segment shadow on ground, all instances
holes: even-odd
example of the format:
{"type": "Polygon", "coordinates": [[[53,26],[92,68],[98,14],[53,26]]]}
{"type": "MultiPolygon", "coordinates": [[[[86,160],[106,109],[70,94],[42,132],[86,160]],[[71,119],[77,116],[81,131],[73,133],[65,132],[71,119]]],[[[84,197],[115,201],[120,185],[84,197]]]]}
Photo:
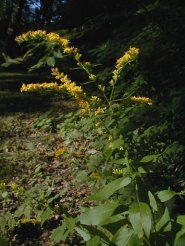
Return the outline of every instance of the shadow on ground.
{"type": "Polygon", "coordinates": [[[66,99],[61,95],[55,95],[52,93],[43,94],[39,93],[21,93],[20,90],[22,83],[28,83],[39,82],[41,83],[45,81],[49,81],[50,77],[46,76],[46,74],[42,74],[38,75],[39,74],[17,73],[0,73],[0,114],[2,115],[7,113],[26,112],[30,113],[39,112],[44,112],[48,110],[55,105],[60,106],[60,101],[66,99]]]}

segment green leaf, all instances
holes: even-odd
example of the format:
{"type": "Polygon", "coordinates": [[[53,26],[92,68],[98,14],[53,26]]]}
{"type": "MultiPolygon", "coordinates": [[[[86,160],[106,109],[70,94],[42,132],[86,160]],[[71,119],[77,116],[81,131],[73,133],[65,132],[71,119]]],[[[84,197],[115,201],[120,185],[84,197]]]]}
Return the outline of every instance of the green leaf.
{"type": "Polygon", "coordinates": [[[124,218],[121,214],[117,214],[115,215],[114,215],[108,218],[101,223],[101,226],[104,225],[115,223],[119,221],[124,220],[124,218]]]}
{"type": "Polygon", "coordinates": [[[87,171],[83,170],[79,171],[75,179],[76,182],[79,183],[83,183],[88,180],[88,175],[87,171]]]}
{"type": "Polygon", "coordinates": [[[89,199],[92,200],[98,200],[96,201],[108,199],[114,192],[126,186],[131,183],[131,178],[128,177],[124,178],[123,177],[118,179],[117,179],[106,185],[101,191],[96,194],[91,196],[89,199]]]}
{"type": "Polygon", "coordinates": [[[1,194],[2,198],[6,198],[8,196],[8,192],[6,191],[5,191],[1,194]]]}
{"type": "Polygon", "coordinates": [[[5,230],[6,222],[5,218],[1,216],[0,217],[0,230],[3,231],[5,230]]]}
{"type": "Polygon", "coordinates": [[[147,163],[152,161],[156,159],[156,157],[160,156],[157,154],[154,155],[148,155],[143,157],[143,158],[139,161],[143,163],[147,163]]]}
{"type": "Polygon", "coordinates": [[[153,211],[157,211],[158,210],[157,205],[155,198],[151,192],[149,190],[148,193],[151,209],[152,207],[153,211]]]}
{"type": "Polygon", "coordinates": [[[20,218],[24,213],[24,206],[19,206],[21,207],[17,207],[19,208],[15,211],[14,216],[16,218],[20,218]]]}
{"type": "Polygon", "coordinates": [[[72,231],[73,230],[75,226],[75,222],[76,222],[74,218],[70,217],[66,217],[64,220],[66,225],[68,229],[68,230],[72,231]]]}
{"type": "Polygon", "coordinates": [[[129,215],[130,221],[133,227],[133,228],[138,235],[139,238],[143,237],[143,230],[146,235],[148,239],[149,237],[152,225],[152,219],[150,207],[149,208],[148,204],[140,202],[138,202],[132,204],[129,210],[129,215]]]}
{"type": "Polygon", "coordinates": [[[115,150],[116,149],[120,149],[120,147],[122,147],[124,143],[124,140],[121,138],[116,139],[115,141],[113,141],[112,145],[112,149],[115,150]]]}
{"type": "Polygon", "coordinates": [[[184,246],[185,244],[185,226],[183,226],[179,232],[178,231],[175,237],[175,239],[174,246],[184,246]]]}
{"type": "Polygon", "coordinates": [[[53,196],[47,200],[47,202],[48,204],[52,202],[58,198],[60,196],[57,194],[54,196],[53,196]]]}
{"type": "Polygon", "coordinates": [[[55,59],[52,55],[52,57],[47,57],[46,62],[48,65],[48,66],[53,67],[54,67],[55,63],[55,59]]]}
{"type": "Polygon", "coordinates": [[[43,225],[45,221],[49,219],[49,218],[53,213],[53,211],[49,208],[47,208],[41,215],[41,225],[43,225]]]}
{"type": "Polygon", "coordinates": [[[28,206],[25,206],[24,210],[24,214],[26,218],[30,218],[31,214],[31,210],[32,210],[30,205],[26,205],[28,206]]]}
{"type": "Polygon", "coordinates": [[[171,230],[171,224],[169,212],[167,207],[165,207],[165,210],[163,215],[159,221],[157,222],[156,227],[156,231],[161,231],[166,232],[171,230]]]}
{"type": "Polygon", "coordinates": [[[176,192],[169,190],[165,190],[158,192],[158,198],[162,201],[160,202],[165,202],[173,198],[176,194],[176,192]]]}
{"type": "Polygon", "coordinates": [[[70,232],[71,231],[67,230],[65,222],[64,224],[63,222],[62,226],[57,227],[53,232],[51,237],[52,241],[53,239],[55,243],[59,243],[61,241],[65,241],[67,237],[70,232]]]}
{"type": "Polygon", "coordinates": [[[95,236],[99,236],[101,241],[101,246],[107,246],[111,245],[110,237],[111,239],[112,237],[112,236],[111,232],[106,229],[102,227],[98,226],[87,225],[81,224],[82,225],[78,225],[78,227],[75,227],[75,228],[79,234],[82,236],[85,241],[87,241],[94,237],[95,236]],[[81,228],[79,229],[81,230],[77,230],[77,229],[81,228]]]}
{"type": "Polygon", "coordinates": [[[59,49],[58,51],[54,51],[53,53],[54,57],[59,58],[63,58],[64,56],[60,51],[59,49]]]}
{"type": "Polygon", "coordinates": [[[101,241],[99,236],[95,236],[86,242],[86,246],[100,246],[101,241]]]}
{"type": "Polygon", "coordinates": [[[116,202],[117,203],[113,203],[105,204],[92,208],[89,209],[81,215],[80,214],[79,218],[81,224],[90,225],[98,225],[107,219],[113,214],[115,209],[117,208],[119,204],[116,202]]]}
{"type": "Polygon", "coordinates": [[[88,241],[91,237],[91,235],[87,229],[83,227],[85,226],[81,225],[77,225],[79,226],[75,227],[75,229],[78,233],[84,240],[84,241],[88,241]]]}
{"type": "Polygon", "coordinates": [[[135,233],[134,230],[126,227],[121,227],[116,233],[113,237],[112,240],[112,242],[116,244],[118,246],[137,246],[141,245],[140,242],[139,238],[138,237],[135,233]]]}
{"type": "Polygon", "coordinates": [[[45,59],[42,58],[38,61],[39,62],[34,65],[30,67],[28,71],[30,72],[34,70],[39,69],[41,67],[45,66],[46,62],[45,59]]]}
{"type": "Polygon", "coordinates": [[[177,223],[185,226],[185,215],[179,215],[177,218],[177,223]]]}

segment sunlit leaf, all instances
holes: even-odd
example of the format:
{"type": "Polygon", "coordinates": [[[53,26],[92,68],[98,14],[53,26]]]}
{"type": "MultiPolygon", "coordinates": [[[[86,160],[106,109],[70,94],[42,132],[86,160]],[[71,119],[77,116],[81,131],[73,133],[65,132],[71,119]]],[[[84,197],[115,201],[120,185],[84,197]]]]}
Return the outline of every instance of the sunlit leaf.
{"type": "Polygon", "coordinates": [[[101,191],[96,194],[91,196],[90,199],[91,200],[103,200],[107,199],[116,191],[126,186],[131,183],[131,178],[127,177],[123,177],[118,179],[117,179],[106,185],[101,191]]]}
{"type": "Polygon", "coordinates": [[[139,238],[143,237],[143,231],[149,239],[150,234],[152,225],[152,220],[151,211],[147,203],[137,202],[132,204],[129,210],[129,216],[131,224],[132,224],[133,228],[138,235],[139,238]]]}

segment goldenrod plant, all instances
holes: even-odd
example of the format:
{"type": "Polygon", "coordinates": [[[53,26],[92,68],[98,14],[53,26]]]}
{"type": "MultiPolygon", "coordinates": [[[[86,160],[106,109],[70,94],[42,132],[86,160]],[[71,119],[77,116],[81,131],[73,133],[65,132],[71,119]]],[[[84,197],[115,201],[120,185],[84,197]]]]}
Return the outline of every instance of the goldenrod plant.
{"type": "MultiPolygon", "coordinates": [[[[84,62],[80,60],[82,56],[78,50],[78,49],[70,45],[70,41],[68,39],[60,37],[57,33],[47,33],[46,31],[39,30],[35,31],[30,31],[21,35],[16,37],[16,41],[20,44],[24,42],[32,42],[34,39],[39,41],[44,40],[48,42],[58,44],[64,54],[65,53],[73,56],[78,66],[84,70],[87,74],[90,80],[96,83],[97,87],[101,92],[105,101],[104,103],[110,106],[114,97],[114,92],[116,84],[119,79],[121,75],[122,70],[130,63],[136,60],[139,53],[139,49],[134,47],[130,47],[129,50],[124,53],[122,57],[118,59],[116,63],[115,68],[112,73],[112,78],[109,83],[111,90],[109,97],[106,92],[106,87],[96,81],[97,76],[91,72],[92,68],[90,62],[84,62]]],[[[20,92],[33,91],[39,91],[43,90],[50,91],[67,91],[70,95],[74,97],[82,113],[86,114],[91,111],[91,107],[95,114],[96,115],[104,112],[105,107],[100,108],[101,99],[95,96],[88,97],[84,91],[82,87],[77,85],[76,82],[71,81],[69,77],[62,72],[59,72],[59,68],[52,68],[51,73],[55,79],[61,83],[59,85],[55,82],[39,84],[36,83],[32,84],[23,84],[20,92]],[[97,110],[93,108],[98,105],[97,110]]],[[[151,103],[151,99],[144,97],[138,97],[134,96],[127,99],[129,100],[139,102],[151,103]]]]}
{"type": "MultiPolygon", "coordinates": [[[[90,81],[96,84],[97,88],[102,94],[102,96],[90,95],[78,83],[71,80],[68,75],[53,67],[51,73],[56,81],[50,83],[36,84],[22,84],[21,92],[30,92],[47,90],[61,92],[66,91],[74,98],[80,110],[77,114],[58,125],[59,132],[71,143],[75,138],[71,131],[75,130],[82,132],[83,137],[94,141],[91,145],[92,149],[89,158],[85,159],[87,168],[90,174],[86,175],[94,184],[94,189],[88,200],[93,202],[93,208],[82,208],[81,214],[75,217],[70,216],[66,214],[63,218],[62,224],[53,231],[52,238],[55,243],[64,242],[70,233],[76,231],[83,239],[87,246],[111,245],[118,246],[171,246],[173,245],[178,246],[183,245],[185,232],[185,216],[172,211],[174,202],[177,197],[183,199],[185,191],[174,191],[167,185],[161,190],[155,187],[152,177],[161,158],[165,158],[176,145],[171,144],[171,150],[166,143],[156,145],[150,141],[150,145],[144,141],[147,134],[151,134],[146,130],[150,126],[147,119],[156,113],[152,111],[155,103],[148,95],[141,95],[136,91],[130,95],[122,98],[116,98],[115,93],[115,89],[123,75],[126,67],[137,60],[139,53],[139,49],[131,46],[117,61],[112,73],[112,77],[108,83],[100,83],[94,73],[90,63],[82,60],[82,56],[77,48],[71,46],[69,40],[60,36],[55,33],[48,33],[45,31],[40,30],[26,32],[15,39],[20,44],[24,42],[41,41],[43,40],[52,44],[58,45],[63,53],[72,56],[76,62],[77,66],[85,71],[90,81]]],[[[60,157],[66,154],[67,150],[62,147],[55,154],[60,157]]],[[[47,213],[47,207],[45,210],[44,222],[51,215],[47,213]]],[[[178,153],[182,152],[183,148],[181,148],[178,153]]]]}

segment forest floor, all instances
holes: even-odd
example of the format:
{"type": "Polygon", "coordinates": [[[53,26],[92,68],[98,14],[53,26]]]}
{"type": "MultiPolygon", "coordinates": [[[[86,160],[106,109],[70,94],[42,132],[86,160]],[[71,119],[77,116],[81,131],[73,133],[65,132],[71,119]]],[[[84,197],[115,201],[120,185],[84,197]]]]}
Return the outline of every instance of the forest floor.
{"type": "MultiPolygon", "coordinates": [[[[84,184],[76,184],[75,178],[79,168],[74,164],[75,152],[69,157],[62,154],[63,148],[63,137],[50,125],[51,121],[47,122],[47,110],[51,112],[54,108],[53,104],[53,98],[47,95],[39,96],[22,95],[17,91],[10,89],[1,90],[0,105],[1,105],[0,128],[0,183],[5,185],[6,195],[4,195],[4,199],[0,198],[0,214],[12,213],[25,203],[29,211],[27,216],[33,219],[38,216],[38,210],[44,210],[48,208],[48,204],[57,212],[50,216],[50,220],[42,224],[38,223],[32,223],[32,220],[22,223],[22,219],[25,215],[20,216],[19,221],[10,233],[11,241],[9,245],[41,245],[45,246],[53,245],[50,238],[52,230],[61,224],[63,215],[75,215],[80,212],[79,208],[82,206],[88,207],[92,205],[85,199],[89,192],[89,187],[84,184]],[[49,194],[43,198],[38,199],[34,197],[41,193],[36,189],[43,189],[48,190],[44,194],[49,190],[49,194]],[[32,204],[32,200],[28,206],[29,195],[33,196],[33,200],[38,200],[37,203],[32,204]],[[21,196],[17,190],[24,189],[24,195],[21,196]],[[50,104],[47,109],[48,103],[50,104]]],[[[57,101],[58,110],[56,114],[64,114],[74,110],[73,102],[69,102],[64,100],[57,101]]],[[[78,237],[72,235],[67,245],[83,245],[78,237]]],[[[87,143],[82,141],[74,144],[78,145],[78,148],[88,148],[87,143]]]]}
{"type": "MultiPolygon", "coordinates": [[[[36,129],[32,125],[37,121],[39,114],[26,114],[19,113],[12,115],[2,116],[0,120],[1,127],[0,132],[1,143],[0,146],[0,173],[1,181],[5,182],[7,189],[12,186],[12,182],[19,187],[23,187],[26,191],[30,189],[34,186],[39,185],[47,187],[51,190],[53,194],[58,194],[57,198],[54,202],[55,207],[57,204],[59,211],[63,210],[62,214],[53,216],[50,220],[49,225],[47,222],[42,228],[37,226],[35,231],[34,225],[28,222],[26,226],[31,228],[25,234],[25,226],[15,230],[12,235],[12,245],[34,245],[47,245],[51,245],[50,236],[51,232],[61,221],[63,214],[75,215],[79,213],[79,207],[89,204],[84,200],[90,189],[85,185],[76,185],[74,181],[77,167],[68,164],[68,160],[61,160],[60,156],[56,156],[56,150],[61,148],[63,140],[57,133],[48,133],[44,131],[36,129]]],[[[5,204],[0,204],[1,214],[8,211],[15,211],[20,204],[12,198],[12,202],[5,204]],[[15,202],[17,202],[17,206],[16,208],[15,202]]],[[[36,212],[31,211],[31,215],[36,212]]]]}

